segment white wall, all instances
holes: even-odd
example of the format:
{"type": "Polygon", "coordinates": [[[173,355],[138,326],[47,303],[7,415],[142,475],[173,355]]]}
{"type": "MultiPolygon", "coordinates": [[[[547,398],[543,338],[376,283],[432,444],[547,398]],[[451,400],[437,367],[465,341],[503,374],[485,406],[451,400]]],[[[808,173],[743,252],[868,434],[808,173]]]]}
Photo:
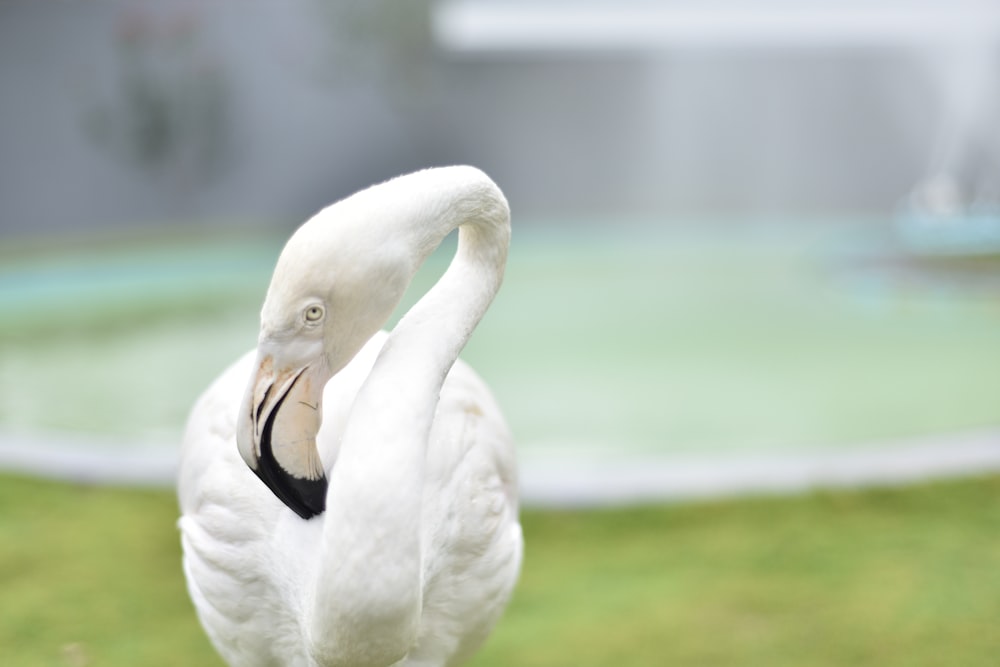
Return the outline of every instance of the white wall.
{"type": "MultiPolygon", "coordinates": [[[[424,165],[469,161],[484,167],[500,182],[522,217],[666,216],[888,215],[897,201],[928,172],[950,107],[925,55],[904,49],[739,50],[671,52],[425,52],[426,63],[380,55],[386,34],[345,36],[318,1],[216,0],[210,3],[151,0],[146,2],[6,0],[0,10],[0,235],[158,224],[169,221],[284,218],[297,219],[364,184],[424,165]],[[138,57],[124,45],[131,29],[143,35],[147,72],[163,67],[167,77],[214,68],[224,82],[225,120],[211,131],[222,147],[220,169],[200,171],[199,156],[208,139],[194,131],[178,141],[183,149],[155,168],[143,167],[100,144],[86,128],[96,111],[123,108],[122,76],[138,57]]],[[[972,146],[989,147],[999,133],[989,128],[972,146]]],[[[979,160],[989,164],[993,150],[982,149],[979,160]]]]}

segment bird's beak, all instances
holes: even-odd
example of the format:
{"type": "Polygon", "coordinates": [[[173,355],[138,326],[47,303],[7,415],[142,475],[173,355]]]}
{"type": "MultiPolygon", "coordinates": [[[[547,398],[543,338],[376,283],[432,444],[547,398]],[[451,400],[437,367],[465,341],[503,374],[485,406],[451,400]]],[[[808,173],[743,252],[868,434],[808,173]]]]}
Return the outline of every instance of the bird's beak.
{"type": "Polygon", "coordinates": [[[273,355],[260,353],[241,408],[237,432],[237,443],[241,456],[250,468],[282,502],[306,520],[324,511],[327,486],[327,478],[316,447],[316,438],[322,419],[322,393],[326,380],[320,363],[301,366],[284,366],[276,363],[273,355]]]}

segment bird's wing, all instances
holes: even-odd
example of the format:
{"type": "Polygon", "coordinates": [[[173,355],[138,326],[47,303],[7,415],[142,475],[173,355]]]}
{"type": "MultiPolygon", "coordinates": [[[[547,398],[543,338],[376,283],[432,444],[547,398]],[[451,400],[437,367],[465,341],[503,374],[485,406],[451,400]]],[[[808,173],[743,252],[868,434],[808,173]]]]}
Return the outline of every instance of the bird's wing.
{"type": "MultiPolygon", "coordinates": [[[[180,522],[188,587],[203,624],[220,653],[232,664],[264,664],[280,647],[285,658],[301,650],[301,645],[289,646],[288,639],[302,635],[286,598],[303,594],[299,588],[316,564],[295,561],[315,551],[300,547],[317,542],[321,522],[300,522],[251,472],[238,455],[235,439],[236,416],[255,357],[251,352],[225,371],[198,400],[190,416],[182,447],[178,492],[182,514],[180,522]]],[[[419,665],[423,656],[434,661],[445,655],[462,660],[479,647],[501,614],[517,578],[523,546],[518,514],[516,468],[512,440],[498,405],[481,379],[460,360],[449,374],[442,390],[427,451],[424,499],[424,605],[420,641],[407,660],[419,665]]],[[[340,437],[358,387],[362,383],[386,337],[379,333],[324,391],[324,423],[317,441],[327,468],[335,463],[340,437]]]]}
{"type": "Polygon", "coordinates": [[[254,665],[271,650],[269,638],[275,624],[268,606],[249,601],[273,599],[274,593],[266,543],[275,525],[279,505],[274,502],[268,489],[258,482],[239,456],[235,441],[235,426],[239,404],[254,358],[252,353],[243,357],[223,373],[199,398],[190,415],[182,444],[178,488],[178,496],[182,515],[179,521],[183,548],[183,564],[190,594],[209,637],[223,656],[232,664],[254,665]]]}
{"type": "Polygon", "coordinates": [[[429,444],[424,494],[425,594],[422,626],[425,632],[412,656],[418,665],[421,652],[453,656],[457,665],[477,649],[499,618],[511,594],[520,569],[523,541],[518,517],[517,476],[512,439],[498,405],[483,381],[465,364],[459,360],[449,374],[442,391],[429,444]]]}

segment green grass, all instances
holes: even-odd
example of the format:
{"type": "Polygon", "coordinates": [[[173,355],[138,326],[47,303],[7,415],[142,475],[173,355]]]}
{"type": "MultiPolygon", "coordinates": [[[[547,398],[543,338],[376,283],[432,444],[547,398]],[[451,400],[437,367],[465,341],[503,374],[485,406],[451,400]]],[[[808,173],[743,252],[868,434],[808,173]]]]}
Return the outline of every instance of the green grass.
{"type": "MultiPolygon", "coordinates": [[[[509,611],[474,665],[658,667],[662,665],[765,667],[915,667],[947,664],[992,667],[1000,652],[1000,477],[897,489],[821,493],[801,497],[595,511],[527,511],[522,516],[528,547],[521,581],[509,611]]],[[[0,479],[0,641],[5,663],[21,667],[81,665],[124,666],[221,665],[202,634],[186,596],[180,568],[175,501],[171,493],[74,486],[3,475],[0,479]]]]}

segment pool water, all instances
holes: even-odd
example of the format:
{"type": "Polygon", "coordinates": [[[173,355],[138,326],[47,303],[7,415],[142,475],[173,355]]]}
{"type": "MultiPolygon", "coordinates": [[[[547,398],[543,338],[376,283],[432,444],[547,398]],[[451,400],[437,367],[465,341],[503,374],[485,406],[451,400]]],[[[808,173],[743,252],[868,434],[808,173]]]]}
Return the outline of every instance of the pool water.
{"type": "MultiPolygon", "coordinates": [[[[721,229],[612,233],[591,229],[536,232],[528,226],[515,236],[504,288],[463,355],[494,388],[525,454],[573,450],[612,456],[839,447],[880,439],[974,428],[1000,424],[1000,299],[997,294],[899,286],[846,271],[830,251],[831,231],[721,229]]],[[[184,239],[5,262],[0,273],[0,431],[84,433],[128,445],[176,443],[189,407],[216,374],[255,343],[257,311],[283,240],[275,236],[240,239],[184,239]]],[[[446,251],[434,256],[403,303],[411,304],[445,267],[446,251]]]]}

